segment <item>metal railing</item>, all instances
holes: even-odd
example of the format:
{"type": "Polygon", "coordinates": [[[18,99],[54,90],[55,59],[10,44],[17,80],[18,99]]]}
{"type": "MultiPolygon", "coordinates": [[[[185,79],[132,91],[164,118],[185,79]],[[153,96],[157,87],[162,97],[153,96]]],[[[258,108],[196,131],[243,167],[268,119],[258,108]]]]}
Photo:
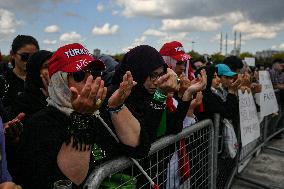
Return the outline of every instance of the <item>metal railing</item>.
{"type": "MultiPolygon", "coordinates": [[[[139,163],[153,180],[161,188],[213,188],[214,182],[213,156],[214,152],[214,128],[211,120],[205,120],[184,129],[180,134],[167,136],[153,143],[148,157],[139,160],[139,163]],[[181,175],[183,167],[188,165],[190,166],[190,172],[182,172],[186,175],[181,175]],[[179,162],[187,158],[190,161],[179,166],[179,162]],[[184,145],[181,145],[181,140],[184,145]],[[186,153],[179,153],[182,151],[186,153]]],[[[112,188],[122,188],[127,185],[131,188],[145,188],[149,186],[149,181],[141,173],[129,158],[125,157],[121,157],[104,163],[98,166],[94,169],[85,183],[84,188],[93,189],[104,188],[103,184],[108,183],[112,175],[120,174],[129,176],[130,180],[118,184],[118,186],[112,188]]]]}
{"type": "MultiPolygon", "coordinates": [[[[215,158],[215,163],[217,159],[217,167],[216,174],[213,179],[216,180],[216,188],[222,188],[229,189],[235,176],[238,174],[238,168],[244,164],[247,160],[251,158],[260,150],[276,135],[284,131],[284,121],[283,123],[284,110],[282,106],[281,107],[280,95],[278,90],[275,91],[279,108],[278,116],[273,114],[264,117],[260,124],[260,137],[248,144],[240,148],[235,161],[233,160],[229,163],[224,159],[222,160],[220,156],[222,150],[223,142],[223,138],[219,136],[215,133],[215,137],[218,142],[215,141],[215,146],[217,143],[219,147],[217,150],[218,154],[215,158]],[[218,164],[218,160],[220,161],[218,164]]],[[[215,115],[214,126],[216,132],[220,129],[220,115],[217,114],[215,115]]],[[[257,185],[261,184],[255,182],[256,186],[257,185]]],[[[239,180],[242,177],[238,176],[239,180]]],[[[279,149],[273,149],[277,151],[279,149]]],[[[250,183],[252,182],[250,178],[250,183]]]]}
{"type": "MultiPolygon", "coordinates": [[[[205,188],[230,188],[234,178],[238,173],[238,169],[245,161],[254,156],[255,153],[263,148],[272,137],[279,133],[284,131],[284,124],[283,120],[284,112],[283,108],[280,104],[279,92],[275,91],[279,106],[279,115],[270,115],[265,117],[260,124],[260,137],[247,145],[240,148],[235,158],[224,157],[222,153],[224,148],[220,114],[214,114],[214,125],[211,120],[204,120],[184,129],[181,133],[164,137],[152,144],[149,156],[139,160],[140,164],[155,183],[161,188],[171,189],[174,188],[192,188],[190,189],[205,188]],[[185,173],[182,166],[186,166],[191,167],[185,173]],[[185,162],[186,158],[189,162],[185,162]],[[179,163],[183,160],[182,164],[179,163]]],[[[118,175],[126,175],[128,180],[123,180],[117,186],[111,188],[151,188],[149,182],[128,157],[121,157],[104,163],[96,167],[86,181],[84,188],[92,189],[107,188],[106,184],[111,182],[113,176],[118,175]]],[[[236,135],[241,135],[237,131],[236,135]]],[[[236,137],[240,140],[240,136],[236,137]]]]}

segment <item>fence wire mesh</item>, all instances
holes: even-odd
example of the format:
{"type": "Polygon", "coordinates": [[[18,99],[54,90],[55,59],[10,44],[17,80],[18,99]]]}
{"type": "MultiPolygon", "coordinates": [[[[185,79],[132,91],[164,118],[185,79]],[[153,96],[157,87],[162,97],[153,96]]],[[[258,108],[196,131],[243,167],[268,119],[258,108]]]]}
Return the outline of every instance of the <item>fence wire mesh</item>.
{"type": "MultiPolygon", "coordinates": [[[[213,162],[213,133],[214,129],[212,125],[212,122],[207,120],[185,129],[179,135],[166,137],[156,142],[161,144],[156,145],[156,150],[151,148],[151,155],[140,160],[139,163],[151,178],[159,187],[161,189],[171,189],[182,188],[186,189],[190,188],[194,189],[209,188],[212,186],[213,174],[212,166],[213,162]]],[[[146,178],[136,166],[132,164],[126,168],[123,164],[123,160],[121,160],[122,165],[114,169],[111,168],[112,164],[107,164],[104,166],[93,172],[93,175],[99,172],[110,172],[110,174],[105,174],[106,177],[97,179],[90,177],[86,184],[86,188],[107,188],[111,185],[114,188],[129,188],[134,189],[151,188],[149,181],[146,178]]]]}

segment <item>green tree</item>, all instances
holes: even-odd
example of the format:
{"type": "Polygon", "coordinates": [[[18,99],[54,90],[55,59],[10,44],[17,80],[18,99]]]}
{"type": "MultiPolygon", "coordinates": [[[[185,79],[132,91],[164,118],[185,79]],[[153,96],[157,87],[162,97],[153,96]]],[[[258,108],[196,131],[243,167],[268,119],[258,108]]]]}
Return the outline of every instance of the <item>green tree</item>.
{"type": "Polygon", "coordinates": [[[112,56],[114,59],[119,61],[120,62],[121,62],[125,54],[123,53],[119,54],[117,54],[112,56]]]}
{"type": "Polygon", "coordinates": [[[2,55],[2,62],[7,63],[10,61],[10,55],[2,55]]]}
{"type": "Polygon", "coordinates": [[[219,53],[216,53],[211,55],[211,60],[215,63],[222,63],[225,58],[225,56],[219,53]]]}
{"type": "Polygon", "coordinates": [[[243,59],[246,57],[254,57],[254,55],[252,53],[248,52],[244,52],[240,54],[240,58],[243,59]]]}
{"type": "Polygon", "coordinates": [[[199,60],[203,58],[204,57],[197,52],[195,51],[190,51],[188,54],[193,58],[191,59],[198,60],[199,60]]]}
{"type": "Polygon", "coordinates": [[[284,53],[280,53],[272,55],[272,58],[275,59],[280,59],[284,60],[284,53]]]}

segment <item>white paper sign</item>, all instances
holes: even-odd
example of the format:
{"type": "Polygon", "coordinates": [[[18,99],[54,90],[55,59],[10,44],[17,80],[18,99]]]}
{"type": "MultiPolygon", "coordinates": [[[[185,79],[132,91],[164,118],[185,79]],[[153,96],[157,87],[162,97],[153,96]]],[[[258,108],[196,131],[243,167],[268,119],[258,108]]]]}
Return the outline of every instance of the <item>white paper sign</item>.
{"type": "Polygon", "coordinates": [[[241,135],[242,145],[244,146],[258,138],[260,135],[260,131],[259,122],[256,109],[255,103],[253,98],[252,93],[247,94],[247,90],[244,94],[239,90],[238,92],[239,96],[239,103],[240,119],[240,123],[241,135]]]}
{"type": "Polygon", "coordinates": [[[259,81],[262,86],[262,90],[260,94],[260,104],[261,116],[263,117],[269,115],[273,113],[278,112],[278,105],[274,90],[272,84],[269,73],[266,71],[259,71],[259,81]]]}
{"type": "Polygon", "coordinates": [[[245,57],[244,59],[248,66],[253,66],[254,68],[255,64],[255,58],[251,57],[245,57]]]}

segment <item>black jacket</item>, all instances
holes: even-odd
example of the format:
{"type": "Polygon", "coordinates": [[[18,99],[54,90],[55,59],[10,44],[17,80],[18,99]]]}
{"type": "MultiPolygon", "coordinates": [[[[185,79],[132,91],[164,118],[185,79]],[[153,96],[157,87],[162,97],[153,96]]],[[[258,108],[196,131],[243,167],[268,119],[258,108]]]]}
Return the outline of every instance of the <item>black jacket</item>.
{"type": "MultiPolygon", "coordinates": [[[[148,92],[143,85],[149,75],[156,69],[160,67],[164,68],[165,74],[167,66],[164,61],[162,57],[158,51],[152,47],[145,45],[141,45],[130,50],[124,57],[122,61],[116,68],[115,73],[112,79],[113,88],[116,89],[120,82],[122,82],[123,76],[127,71],[131,71],[134,80],[137,84],[132,90],[131,94],[127,99],[125,103],[131,112],[139,121],[141,125],[145,129],[149,136],[150,142],[154,142],[157,138],[157,130],[160,124],[162,116],[164,109],[159,108],[155,108],[156,105],[162,105],[157,102],[153,100],[153,95],[148,92]]],[[[189,106],[189,102],[184,102],[180,101],[176,112],[167,114],[167,134],[174,134],[179,132],[183,129],[183,124],[182,124],[189,106]]]]}
{"type": "MultiPolygon", "coordinates": [[[[66,138],[68,132],[67,128],[70,122],[69,117],[55,108],[49,106],[33,115],[26,125],[20,144],[17,155],[17,173],[14,178],[15,182],[21,185],[25,189],[31,189],[35,188],[48,189],[52,188],[55,181],[66,178],[59,169],[57,165],[57,155],[66,138]]],[[[110,159],[116,156],[124,155],[136,158],[140,158],[147,155],[151,145],[148,142],[147,136],[142,127],[140,133],[140,145],[136,148],[117,143],[115,140],[104,127],[99,120],[96,119],[95,126],[97,128],[95,138],[96,143],[106,154],[106,160],[110,159]]],[[[108,112],[101,111],[101,115],[111,128],[110,120],[108,112]]],[[[93,163],[92,158],[91,160],[89,172],[97,165],[93,163]]]]}

